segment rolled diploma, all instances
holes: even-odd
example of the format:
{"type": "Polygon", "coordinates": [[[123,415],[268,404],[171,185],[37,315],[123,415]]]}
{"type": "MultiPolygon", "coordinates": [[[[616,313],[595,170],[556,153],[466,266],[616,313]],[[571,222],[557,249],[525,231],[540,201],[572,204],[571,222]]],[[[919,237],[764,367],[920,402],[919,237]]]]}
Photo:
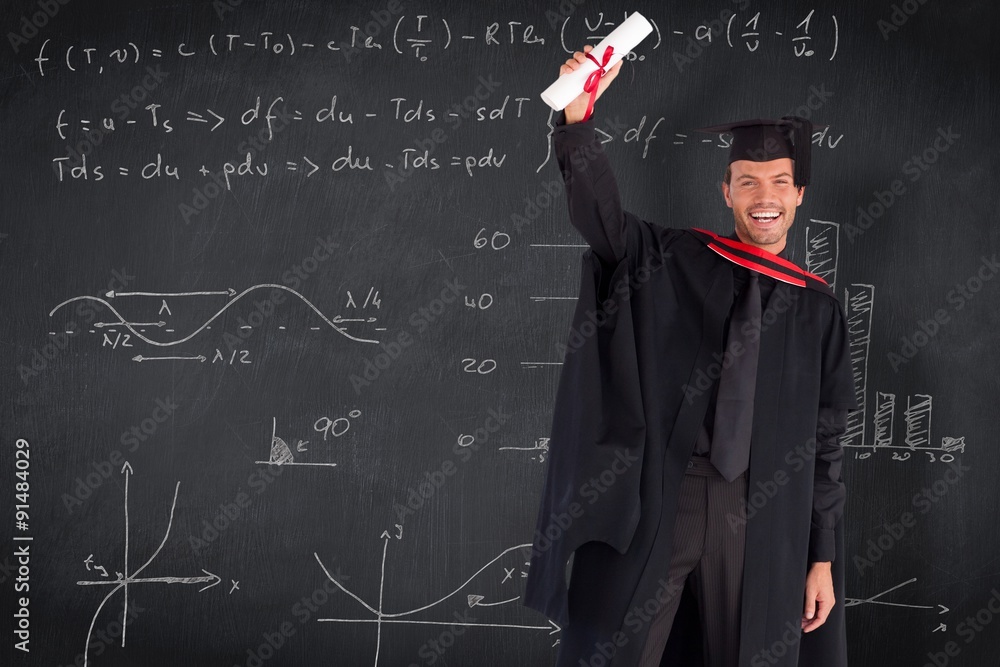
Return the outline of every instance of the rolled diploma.
{"type": "MultiPolygon", "coordinates": [[[[652,26],[639,12],[634,12],[589,52],[600,63],[607,46],[613,46],[613,54],[605,67],[605,72],[613,66],[653,30],[652,26]]],[[[577,70],[561,76],[541,93],[541,99],[555,111],[561,111],[580,94],[588,76],[599,67],[588,58],[577,70]]]]}

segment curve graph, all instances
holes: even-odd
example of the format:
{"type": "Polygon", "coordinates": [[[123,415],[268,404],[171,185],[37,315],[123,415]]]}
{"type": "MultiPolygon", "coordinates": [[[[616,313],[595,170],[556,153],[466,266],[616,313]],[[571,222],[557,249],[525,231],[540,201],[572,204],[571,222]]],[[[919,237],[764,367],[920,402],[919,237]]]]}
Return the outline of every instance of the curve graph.
{"type": "MultiPolygon", "coordinates": [[[[176,483],[171,504],[167,526],[160,544],[143,564],[129,572],[129,559],[130,555],[128,497],[129,482],[132,472],[131,466],[127,461],[121,470],[124,477],[124,506],[125,526],[124,557],[122,571],[116,573],[116,579],[110,579],[105,568],[101,566],[94,567],[93,571],[101,571],[102,579],[76,581],[79,586],[112,586],[111,590],[104,596],[94,613],[88,629],[83,654],[83,666],[88,667],[89,655],[93,630],[99,614],[111,598],[119,591],[123,591],[124,603],[122,630],[122,647],[126,645],[126,633],[128,613],[129,586],[153,584],[206,584],[198,590],[202,592],[220,583],[220,577],[203,569],[204,576],[182,577],[171,576],[155,577],[137,577],[140,573],[153,563],[164,547],[170,535],[179,491],[180,481],[176,483]]],[[[90,571],[92,556],[85,561],[90,571]]]]}
{"type": "MultiPolygon", "coordinates": [[[[379,597],[377,606],[369,603],[347,588],[332,575],[315,552],[314,557],[327,578],[343,592],[359,603],[373,618],[318,618],[317,622],[356,623],[375,623],[377,630],[374,663],[374,667],[378,667],[383,626],[387,624],[406,624],[477,627],[496,627],[540,631],[547,631],[551,636],[562,629],[549,619],[545,625],[508,624],[496,623],[406,619],[404,617],[433,608],[458,594],[478,576],[509,553],[531,547],[531,544],[523,544],[507,548],[466,579],[460,586],[433,602],[413,609],[392,613],[384,612],[383,607],[386,555],[391,538],[387,532],[382,532],[383,546],[379,587],[379,597]]],[[[496,602],[483,602],[485,595],[468,594],[465,599],[469,607],[490,607],[502,605],[518,600],[520,596],[496,602]]],[[[505,581],[513,576],[513,568],[505,568],[506,574],[505,581]]]]}
{"type": "Polygon", "coordinates": [[[86,300],[97,302],[108,308],[116,316],[122,321],[118,325],[125,327],[137,338],[151,345],[159,347],[168,347],[177,345],[187,342],[203,331],[217,318],[246,295],[256,290],[265,289],[279,289],[289,292],[297,297],[317,314],[329,327],[349,340],[361,343],[378,344],[378,340],[359,337],[348,333],[344,328],[339,326],[300,293],[284,285],[276,284],[260,284],[249,287],[231,298],[228,302],[197,329],[186,336],[177,340],[162,342],[148,338],[141,333],[108,301],[100,297],[85,295],[70,298],[55,306],[49,313],[50,318],[63,307],[75,302],[86,300]]]}

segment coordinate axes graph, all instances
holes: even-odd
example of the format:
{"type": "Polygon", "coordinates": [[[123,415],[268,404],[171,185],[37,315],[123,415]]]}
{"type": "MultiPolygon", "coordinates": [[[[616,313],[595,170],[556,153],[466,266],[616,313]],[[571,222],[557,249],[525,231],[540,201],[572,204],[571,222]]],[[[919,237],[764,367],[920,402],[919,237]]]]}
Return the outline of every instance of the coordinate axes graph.
{"type": "MultiPolygon", "coordinates": [[[[296,296],[307,306],[330,328],[349,340],[360,343],[379,344],[377,339],[353,335],[347,331],[347,323],[373,323],[377,321],[376,317],[345,318],[339,315],[329,318],[299,292],[284,285],[276,284],[258,284],[250,287],[237,294],[234,289],[210,291],[174,292],[122,292],[108,291],[103,297],[84,295],[70,298],[56,305],[49,313],[50,318],[62,308],[74,303],[88,301],[105,306],[118,320],[93,322],[89,334],[104,333],[104,344],[117,348],[118,339],[110,340],[109,333],[116,333],[115,327],[122,327],[129,332],[129,336],[154,347],[165,348],[180,345],[189,341],[202,332],[211,328],[211,324],[226,311],[252,292],[259,290],[281,290],[296,296]],[[112,304],[111,300],[133,297],[154,297],[162,300],[159,314],[165,312],[172,314],[166,302],[167,298],[202,297],[207,296],[229,296],[228,301],[214,314],[189,334],[173,340],[157,341],[144,334],[147,328],[159,329],[166,333],[175,333],[165,321],[135,322],[129,320],[112,304]]],[[[252,323],[255,313],[261,322],[277,307],[277,297],[271,296],[262,303],[258,302],[253,305],[258,309],[248,318],[252,323]]],[[[139,362],[163,359],[205,361],[204,355],[184,356],[144,356],[140,354],[133,357],[133,361],[139,362]]],[[[379,305],[377,291],[373,300],[371,294],[373,287],[363,305],[379,305]]],[[[70,327],[64,334],[72,335],[80,332],[70,327]]],[[[240,329],[253,328],[252,324],[243,324],[240,329]]],[[[356,306],[348,291],[349,304],[356,306]]],[[[384,331],[385,327],[376,327],[375,331],[384,331]]],[[[309,327],[318,331],[321,327],[309,327]]],[[[58,335],[53,330],[49,335],[58,335]]]]}
{"type": "MultiPolygon", "coordinates": [[[[383,625],[398,624],[506,628],[540,631],[545,629],[551,636],[562,629],[550,619],[547,625],[528,625],[497,623],[427,620],[416,620],[403,618],[432,608],[454,596],[464,589],[478,576],[509,553],[523,549],[530,548],[532,544],[521,544],[504,550],[469,577],[466,581],[457,588],[435,601],[420,607],[400,612],[388,613],[383,610],[386,557],[389,543],[392,538],[386,530],[381,535],[383,542],[378,602],[377,606],[368,603],[358,595],[350,591],[332,575],[314,551],[314,556],[326,576],[341,590],[359,603],[375,617],[371,618],[318,618],[317,622],[356,623],[371,623],[377,625],[374,667],[378,667],[383,625]]],[[[496,602],[484,603],[485,596],[478,594],[467,594],[466,601],[469,608],[498,606],[516,601],[520,596],[496,602]]],[[[514,568],[505,568],[505,580],[513,577],[514,568]]]]}
{"type": "MultiPolygon", "coordinates": [[[[166,543],[171,531],[180,483],[176,483],[170,510],[167,528],[161,542],[147,561],[129,573],[129,558],[130,557],[128,499],[129,480],[133,472],[130,464],[126,461],[121,471],[125,477],[124,492],[124,521],[125,531],[123,564],[121,572],[117,572],[114,580],[108,578],[107,570],[102,565],[94,566],[93,571],[102,571],[102,579],[76,581],[79,586],[113,586],[112,590],[103,598],[94,613],[88,629],[85,647],[83,652],[84,666],[87,667],[92,633],[98,616],[109,599],[119,591],[123,591],[124,603],[122,629],[122,647],[126,646],[126,630],[128,623],[129,586],[155,584],[207,584],[199,589],[199,593],[213,587],[221,581],[220,577],[203,569],[204,576],[177,577],[173,576],[151,577],[138,577],[157,557],[166,543]]],[[[92,554],[84,562],[89,572],[92,554]]]]}

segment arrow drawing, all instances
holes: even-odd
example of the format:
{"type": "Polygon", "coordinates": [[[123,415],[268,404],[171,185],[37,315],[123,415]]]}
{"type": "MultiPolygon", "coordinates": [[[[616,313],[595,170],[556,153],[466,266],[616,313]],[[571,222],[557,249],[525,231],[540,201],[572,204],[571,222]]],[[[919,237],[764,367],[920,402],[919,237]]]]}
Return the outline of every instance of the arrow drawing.
{"type": "Polygon", "coordinates": [[[473,594],[467,596],[468,600],[468,604],[470,608],[478,606],[484,607],[493,606],[497,606],[513,602],[521,598],[520,596],[516,596],[507,600],[492,603],[482,602],[485,598],[485,596],[473,594]]]}
{"type": "MultiPolygon", "coordinates": [[[[308,159],[310,158],[303,156],[304,161],[309,164],[311,168],[306,175],[307,178],[313,175],[320,167],[308,159]]],[[[286,164],[288,171],[297,171],[298,167],[297,163],[289,161],[287,161],[286,164]]]]}
{"type": "MultiPolygon", "coordinates": [[[[188,110],[188,116],[186,120],[193,122],[209,123],[210,121],[200,114],[188,110]]],[[[216,121],[210,130],[210,132],[216,129],[224,122],[225,118],[219,115],[211,109],[207,109],[208,113],[215,117],[216,121]]]]}
{"type": "Polygon", "coordinates": [[[153,577],[141,578],[131,577],[114,581],[78,581],[78,585],[107,585],[121,583],[127,585],[133,583],[180,583],[184,584],[199,583],[209,583],[198,591],[202,592],[220,583],[221,579],[219,576],[206,570],[202,569],[206,576],[190,577],[153,577]]]}
{"type": "Polygon", "coordinates": [[[869,598],[862,599],[856,598],[845,598],[844,603],[846,607],[855,606],[863,604],[873,604],[889,606],[902,607],[921,609],[933,609],[937,607],[942,610],[937,613],[941,614],[950,610],[942,605],[917,605],[887,602],[877,600],[877,598],[915,581],[917,578],[912,578],[869,598]]]}
{"type": "Polygon", "coordinates": [[[178,292],[147,292],[143,291],[127,292],[117,292],[113,290],[106,292],[105,297],[110,298],[129,296],[142,296],[167,297],[201,295],[225,295],[232,296],[236,294],[236,290],[230,287],[228,290],[220,291],[200,291],[178,292]]]}
{"type": "Polygon", "coordinates": [[[94,327],[99,328],[123,325],[138,326],[151,326],[162,327],[166,325],[165,321],[151,322],[128,322],[120,321],[118,322],[97,322],[93,324],[94,327]]]}

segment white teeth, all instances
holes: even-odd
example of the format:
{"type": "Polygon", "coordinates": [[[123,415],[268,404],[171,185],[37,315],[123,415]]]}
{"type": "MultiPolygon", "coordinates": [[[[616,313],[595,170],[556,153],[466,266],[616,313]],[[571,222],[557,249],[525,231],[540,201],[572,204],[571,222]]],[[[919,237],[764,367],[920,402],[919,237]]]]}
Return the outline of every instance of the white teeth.
{"type": "Polygon", "coordinates": [[[753,213],[750,215],[756,219],[773,219],[779,216],[781,214],[777,212],[760,212],[756,213],[753,213]]]}

